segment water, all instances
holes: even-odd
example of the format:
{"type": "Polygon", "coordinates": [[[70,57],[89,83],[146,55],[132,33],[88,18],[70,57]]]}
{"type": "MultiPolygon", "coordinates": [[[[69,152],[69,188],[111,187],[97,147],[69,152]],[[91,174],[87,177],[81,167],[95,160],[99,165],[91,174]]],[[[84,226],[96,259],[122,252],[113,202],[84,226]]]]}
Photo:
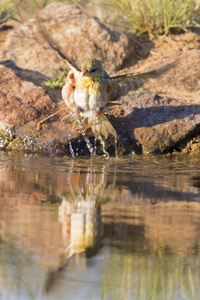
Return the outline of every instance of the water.
{"type": "Polygon", "coordinates": [[[200,182],[200,158],[187,156],[181,158],[162,156],[132,156],[121,159],[112,158],[106,159],[97,156],[93,158],[75,158],[46,156],[35,154],[0,153],[0,299],[10,300],[43,299],[97,300],[102,299],[110,300],[167,299],[200,299],[200,198],[199,194],[200,182]]]}
{"type": "Polygon", "coordinates": [[[69,132],[68,137],[69,146],[69,150],[73,158],[75,158],[75,154],[72,146],[71,139],[71,132],[69,132]]]}

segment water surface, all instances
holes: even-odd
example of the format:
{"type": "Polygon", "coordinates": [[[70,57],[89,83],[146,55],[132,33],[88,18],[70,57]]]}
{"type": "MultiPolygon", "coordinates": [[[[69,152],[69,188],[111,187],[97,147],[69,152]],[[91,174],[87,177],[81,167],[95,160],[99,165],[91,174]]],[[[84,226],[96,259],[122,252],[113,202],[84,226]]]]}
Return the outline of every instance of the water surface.
{"type": "Polygon", "coordinates": [[[119,159],[105,159],[101,157],[94,159],[46,156],[41,154],[21,154],[0,152],[0,299],[24,299],[68,299],[72,300],[133,299],[200,299],[200,198],[199,194],[200,182],[200,161],[199,157],[135,156],[119,159]]]}

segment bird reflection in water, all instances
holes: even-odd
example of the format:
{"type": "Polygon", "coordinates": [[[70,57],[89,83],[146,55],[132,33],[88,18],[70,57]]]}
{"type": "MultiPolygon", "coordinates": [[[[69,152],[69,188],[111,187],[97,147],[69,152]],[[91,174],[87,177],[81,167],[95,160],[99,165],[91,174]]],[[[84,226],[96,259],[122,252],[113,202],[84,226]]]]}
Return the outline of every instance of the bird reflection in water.
{"type": "Polygon", "coordinates": [[[59,207],[59,221],[62,225],[62,232],[63,242],[66,248],[65,253],[61,259],[60,267],[55,271],[49,273],[45,285],[45,292],[49,293],[54,287],[61,277],[65,269],[72,265],[78,267],[87,265],[87,259],[97,254],[101,247],[101,242],[103,234],[103,230],[100,213],[101,204],[105,203],[115,188],[115,176],[112,176],[112,180],[110,184],[107,178],[106,165],[103,165],[101,172],[92,171],[89,166],[87,173],[80,170],[82,169],[74,168],[72,162],[71,172],[68,173],[67,184],[67,189],[62,195],[62,201],[59,207]]]}

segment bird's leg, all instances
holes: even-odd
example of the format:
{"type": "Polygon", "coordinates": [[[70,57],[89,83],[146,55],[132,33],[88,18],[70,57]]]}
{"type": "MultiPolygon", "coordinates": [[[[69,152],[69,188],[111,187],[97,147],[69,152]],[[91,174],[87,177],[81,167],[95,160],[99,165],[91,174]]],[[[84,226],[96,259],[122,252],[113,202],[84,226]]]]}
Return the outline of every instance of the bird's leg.
{"type": "Polygon", "coordinates": [[[76,111],[76,115],[79,116],[82,111],[83,113],[83,109],[79,106],[76,111]]]}
{"type": "Polygon", "coordinates": [[[99,116],[102,110],[103,109],[99,107],[95,112],[94,114],[95,118],[99,118],[99,116]]]}

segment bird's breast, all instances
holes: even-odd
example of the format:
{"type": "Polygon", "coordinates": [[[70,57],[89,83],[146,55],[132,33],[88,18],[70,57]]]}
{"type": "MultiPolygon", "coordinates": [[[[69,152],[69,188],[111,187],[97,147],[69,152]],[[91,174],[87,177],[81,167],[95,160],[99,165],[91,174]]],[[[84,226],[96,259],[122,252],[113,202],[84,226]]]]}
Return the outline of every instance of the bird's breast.
{"type": "Polygon", "coordinates": [[[89,108],[89,96],[87,92],[87,89],[84,89],[80,91],[76,89],[75,88],[74,99],[77,106],[78,107],[80,107],[84,110],[82,111],[87,111],[89,108]]]}
{"type": "Polygon", "coordinates": [[[103,88],[103,86],[100,80],[95,80],[94,78],[88,77],[80,77],[76,83],[76,88],[78,92],[87,91],[88,95],[95,94],[100,94],[102,92],[103,88]]]}

